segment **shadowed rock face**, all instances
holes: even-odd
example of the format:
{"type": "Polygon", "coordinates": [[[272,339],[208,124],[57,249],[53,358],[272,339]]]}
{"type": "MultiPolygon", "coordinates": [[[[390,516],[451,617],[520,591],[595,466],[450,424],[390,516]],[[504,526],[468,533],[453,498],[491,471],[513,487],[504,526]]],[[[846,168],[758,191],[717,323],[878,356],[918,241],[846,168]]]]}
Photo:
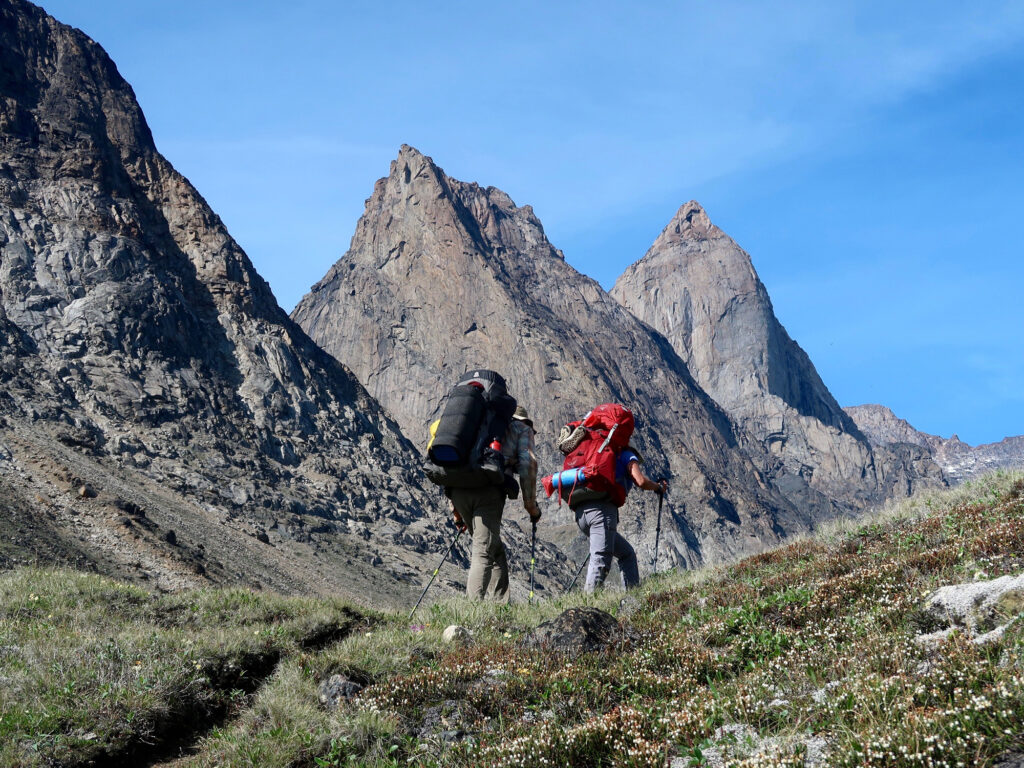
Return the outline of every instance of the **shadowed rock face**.
{"type": "MultiPolygon", "coordinates": [[[[562,466],[553,442],[559,427],[602,401],[619,401],[633,408],[639,420],[634,442],[648,461],[648,475],[670,474],[673,485],[662,541],[671,562],[713,561],[760,549],[810,525],[815,517],[833,514],[828,504],[741,432],[698,386],[666,340],[636,320],[592,280],[576,272],[548,240],[530,206],[517,207],[503,191],[449,179],[428,157],[405,145],[392,165],[389,176],[377,182],[347,253],[296,307],[292,317],[326,350],[349,363],[360,380],[422,448],[444,392],[469,367],[493,367],[508,379],[511,393],[529,409],[537,428],[542,474],[562,466]]],[[[634,492],[623,511],[623,529],[641,548],[641,563],[649,564],[655,525],[653,495],[634,492]]],[[[567,541],[575,529],[566,509],[550,506],[547,515],[563,525],[567,541]]]]}
{"type": "Polygon", "coordinates": [[[923,485],[942,484],[941,474],[925,455],[874,453],[868,441],[828,391],[805,352],[791,339],[774,314],[771,301],[747,254],[710,221],[702,206],[692,201],[682,206],[643,258],[623,272],[610,293],[641,320],[663,334],[687,364],[696,381],[740,424],[793,472],[807,478],[811,486],[848,507],[857,508],[880,501],[897,489],[900,495],[923,485]]]}
{"type": "Polygon", "coordinates": [[[422,491],[415,450],[347,369],[317,347],[279,308],[268,286],[195,189],[158,153],[132,90],[99,45],[21,0],[0,0],[0,441],[2,494],[47,513],[48,526],[83,528],[66,542],[67,559],[171,588],[206,582],[260,583],[286,591],[340,591],[389,603],[408,601],[432,551],[443,548],[445,535],[424,513],[436,509],[436,493],[422,491]],[[70,503],[69,490],[87,482],[95,491],[70,503]],[[115,507],[143,510],[148,528],[115,507]]]}
{"type": "Polygon", "coordinates": [[[972,446],[962,441],[955,435],[948,439],[919,431],[905,420],[898,417],[889,408],[879,405],[862,405],[844,409],[877,449],[910,451],[910,445],[928,454],[942,469],[951,482],[959,483],[998,469],[1016,469],[1024,467],[1024,436],[1008,437],[999,442],[972,446]]]}

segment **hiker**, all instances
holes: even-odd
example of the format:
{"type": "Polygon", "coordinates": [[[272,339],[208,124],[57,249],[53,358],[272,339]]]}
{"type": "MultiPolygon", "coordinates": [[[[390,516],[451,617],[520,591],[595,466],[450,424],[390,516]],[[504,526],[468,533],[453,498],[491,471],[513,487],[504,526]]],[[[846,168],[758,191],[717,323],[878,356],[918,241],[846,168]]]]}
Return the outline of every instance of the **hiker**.
{"type": "MultiPolygon", "coordinates": [[[[450,494],[456,526],[463,530],[468,530],[472,537],[471,557],[467,583],[467,593],[470,598],[483,600],[492,581],[494,585],[493,596],[497,601],[507,601],[509,585],[508,568],[505,548],[500,538],[500,525],[507,493],[505,489],[491,486],[483,488],[451,488],[450,494]]],[[[518,406],[501,445],[506,467],[515,467],[522,496],[523,506],[535,525],[542,515],[536,500],[537,463],[534,451],[534,431],[532,423],[524,406],[518,406]]]]}
{"type": "Polygon", "coordinates": [[[614,555],[618,563],[624,589],[630,589],[640,583],[636,551],[617,530],[619,510],[633,486],[661,493],[667,491],[667,481],[656,482],[647,477],[640,467],[642,460],[637,450],[627,442],[633,431],[633,418],[628,409],[612,404],[597,407],[581,421],[565,426],[559,438],[558,447],[567,456],[566,465],[584,466],[593,473],[581,489],[561,489],[562,496],[568,501],[580,530],[589,539],[590,561],[584,590],[589,593],[604,584],[614,555]],[[593,457],[610,449],[613,453],[601,468],[601,460],[593,457]],[[614,473],[614,479],[600,476],[614,473]]]}
{"type": "Polygon", "coordinates": [[[451,500],[455,524],[460,530],[468,530],[472,537],[470,564],[467,582],[467,594],[472,599],[483,600],[489,589],[497,601],[507,601],[509,597],[509,579],[506,552],[500,537],[500,525],[506,498],[516,498],[521,491],[523,505],[534,525],[542,517],[536,499],[537,464],[534,451],[534,428],[527,411],[506,394],[504,380],[494,372],[477,370],[467,373],[451,392],[441,418],[432,427],[433,436],[428,451],[427,477],[444,487],[446,496],[451,500]],[[462,447],[471,443],[473,447],[462,452],[466,455],[458,459],[445,453],[449,446],[462,447]],[[472,433],[472,439],[461,443],[454,434],[445,434],[448,423],[452,432],[472,433]],[[505,416],[505,410],[510,403],[515,407],[505,416]],[[438,462],[448,462],[447,466],[437,466],[438,462]]]}

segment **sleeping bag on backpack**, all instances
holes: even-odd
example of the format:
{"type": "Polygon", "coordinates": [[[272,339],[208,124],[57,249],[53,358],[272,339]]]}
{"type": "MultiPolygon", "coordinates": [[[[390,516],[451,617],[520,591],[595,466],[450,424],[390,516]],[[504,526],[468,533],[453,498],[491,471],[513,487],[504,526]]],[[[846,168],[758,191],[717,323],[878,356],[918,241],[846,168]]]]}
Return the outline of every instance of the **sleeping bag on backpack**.
{"type": "Polygon", "coordinates": [[[487,406],[481,389],[467,384],[458,384],[450,391],[445,407],[428,450],[428,457],[436,464],[443,467],[466,464],[469,460],[476,441],[487,406]]]}
{"type": "Polygon", "coordinates": [[[508,395],[505,380],[496,372],[480,369],[466,372],[450,391],[428,447],[425,471],[431,481],[441,486],[469,488],[491,485],[505,486],[504,460],[500,452],[500,443],[504,438],[516,406],[516,400],[508,395]]]}

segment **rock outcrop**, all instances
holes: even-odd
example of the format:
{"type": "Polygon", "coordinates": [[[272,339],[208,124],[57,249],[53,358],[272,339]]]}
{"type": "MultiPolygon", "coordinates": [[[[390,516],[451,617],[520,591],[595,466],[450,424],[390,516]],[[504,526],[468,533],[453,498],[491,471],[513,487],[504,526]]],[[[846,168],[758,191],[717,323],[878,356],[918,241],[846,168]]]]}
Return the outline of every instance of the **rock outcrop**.
{"type": "Polygon", "coordinates": [[[906,446],[915,446],[927,452],[952,483],[959,483],[998,469],[1016,469],[1024,467],[1024,436],[1008,437],[999,442],[972,446],[960,440],[955,434],[949,439],[919,431],[885,406],[871,404],[845,408],[847,413],[875,446],[889,450],[908,450],[906,446]]]}
{"type": "Polygon", "coordinates": [[[790,472],[806,479],[812,487],[849,508],[860,509],[896,493],[902,495],[922,486],[942,484],[942,476],[926,455],[884,451],[877,454],[851,418],[837,404],[808,357],[776,318],[767,290],[758,277],[748,254],[711,222],[703,208],[693,200],[682,206],[642,259],[629,267],[618,279],[610,293],[636,316],[664,335],[687,364],[693,377],[737,423],[783,462],[790,472]]]}
{"type": "Polygon", "coordinates": [[[598,651],[607,648],[623,638],[624,632],[616,618],[604,611],[591,607],[569,608],[553,619],[542,623],[527,635],[524,642],[527,647],[538,647],[549,651],[576,656],[582,653],[598,651]]]}
{"type": "MultiPolygon", "coordinates": [[[[662,337],[650,331],[590,279],[575,271],[551,243],[530,206],[517,207],[503,191],[449,178],[428,157],[404,145],[386,177],[377,182],[347,252],[297,306],[292,317],[326,350],[348,363],[373,396],[379,399],[410,437],[422,447],[445,392],[462,372],[471,367],[494,367],[508,379],[511,391],[529,410],[537,428],[542,474],[562,466],[553,442],[560,426],[600,402],[617,401],[633,407],[639,422],[634,438],[652,476],[668,474],[673,484],[662,541],[670,563],[722,560],[765,548],[835,512],[832,506],[741,432],[692,379],[685,364],[662,337]]],[[[650,562],[656,504],[652,494],[634,493],[623,512],[623,527],[634,543],[640,542],[642,567],[650,562]]],[[[550,506],[547,516],[562,524],[563,545],[578,534],[566,508],[550,506]]]]}
{"type": "Polygon", "coordinates": [[[287,592],[338,592],[385,605],[407,602],[445,540],[437,493],[422,490],[416,451],[348,370],[316,346],[278,305],[270,289],[197,191],[159,154],[131,88],[99,45],[23,0],[0,0],[0,358],[0,515],[14,538],[0,550],[4,565],[40,560],[94,568],[169,589],[211,582],[269,586],[287,592]]]}
{"type": "Polygon", "coordinates": [[[915,641],[922,645],[934,647],[958,630],[966,632],[976,644],[987,644],[1001,639],[1007,629],[1024,617],[1024,575],[1012,576],[1007,575],[992,580],[978,581],[943,586],[927,598],[918,622],[936,630],[915,637],[915,641]]]}
{"type": "Polygon", "coordinates": [[[900,418],[889,408],[879,405],[861,405],[844,409],[871,443],[879,446],[897,443],[914,444],[932,451],[937,447],[941,439],[918,431],[905,420],[900,418]]]}

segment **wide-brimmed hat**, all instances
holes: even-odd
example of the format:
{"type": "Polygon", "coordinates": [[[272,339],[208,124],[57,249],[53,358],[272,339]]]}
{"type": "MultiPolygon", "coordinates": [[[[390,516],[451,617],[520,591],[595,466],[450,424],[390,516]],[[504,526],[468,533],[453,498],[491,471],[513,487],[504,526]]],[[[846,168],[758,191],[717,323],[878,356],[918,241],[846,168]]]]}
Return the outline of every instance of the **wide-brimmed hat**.
{"type": "Polygon", "coordinates": [[[532,420],[529,418],[527,410],[522,406],[517,406],[513,415],[513,419],[520,421],[526,424],[536,433],[532,420]]]}

